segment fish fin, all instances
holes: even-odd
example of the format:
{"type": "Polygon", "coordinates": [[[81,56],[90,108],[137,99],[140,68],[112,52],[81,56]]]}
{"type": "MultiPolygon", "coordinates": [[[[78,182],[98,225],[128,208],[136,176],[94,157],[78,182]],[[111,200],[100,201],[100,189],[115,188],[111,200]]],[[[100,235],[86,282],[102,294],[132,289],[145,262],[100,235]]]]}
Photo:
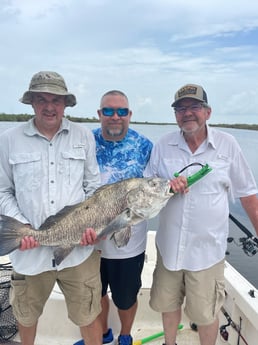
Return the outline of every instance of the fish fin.
{"type": "Polygon", "coordinates": [[[20,233],[20,229],[25,226],[24,225],[24,224],[14,218],[7,216],[3,215],[0,215],[0,256],[3,256],[8,254],[16,249],[20,247],[20,242],[22,237],[20,233]]]}
{"type": "Polygon", "coordinates": [[[112,234],[117,231],[127,228],[132,218],[132,213],[130,209],[128,208],[127,208],[113,219],[99,234],[97,238],[100,239],[108,235],[112,234]]]}
{"type": "Polygon", "coordinates": [[[54,250],[54,255],[55,263],[58,265],[69,255],[74,248],[76,246],[69,246],[67,247],[56,247],[54,250]]]}
{"type": "Polygon", "coordinates": [[[61,220],[64,216],[65,215],[77,208],[81,203],[73,205],[67,206],[66,206],[62,209],[55,215],[53,215],[47,218],[44,223],[40,226],[39,230],[46,230],[53,226],[54,225],[61,220]]]}
{"type": "Polygon", "coordinates": [[[112,235],[110,239],[113,239],[117,247],[119,247],[119,248],[127,245],[130,239],[131,235],[131,227],[127,227],[127,228],[120,231],[116,232],[112,235]]]}
{"type": "Polygon", "coordinates": [[[111,221],[101,232],[98,236],[97,238],[100,239],[108,235],[112,234],[110,238],[114,239],[118,247],[125,246],[128,242],[130,238],[131,234],[131,230],[130,226],[132,223],[135,224],[138,222],[142,221],[142,218],[135,214],[131,209],[127,208],[111,221]]]}

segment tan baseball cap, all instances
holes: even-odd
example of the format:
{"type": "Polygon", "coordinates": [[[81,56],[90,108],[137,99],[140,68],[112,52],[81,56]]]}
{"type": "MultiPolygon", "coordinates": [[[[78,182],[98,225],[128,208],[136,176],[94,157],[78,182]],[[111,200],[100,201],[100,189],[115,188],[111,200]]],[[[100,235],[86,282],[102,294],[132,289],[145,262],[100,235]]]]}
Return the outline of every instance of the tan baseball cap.
{"type": "Polygon", "coordinates": [[[195,99],[202,102],[208,103],[207,95],[205,91],[200,85],[192,84],[187,84],[182,87],[176,92],[174,97],[174,101],[171,106],[174,107],[176,106],[179,101],[185,98],[190,98],[195,99]]]}
{"type": "Polygon", "coordinates": [[[32,100],[32,94],[39,92],[44,92],[57,95],[61,95],[65,96],[66,106],[73,107],[76,103],[76,98],[74,94],[69,93],[65,82],[62,76],[56,72],[48,71],[42,71],[35,74],[32,78],[29,86],[29,90],[24,93],[20,101],[25,104],[31,104],[32,100]]]}

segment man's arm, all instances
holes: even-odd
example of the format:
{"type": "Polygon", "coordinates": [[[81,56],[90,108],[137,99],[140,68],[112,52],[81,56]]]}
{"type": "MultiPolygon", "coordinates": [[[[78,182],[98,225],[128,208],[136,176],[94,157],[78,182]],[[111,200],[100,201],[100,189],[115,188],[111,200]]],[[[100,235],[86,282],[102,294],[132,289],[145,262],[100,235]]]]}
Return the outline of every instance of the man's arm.
{"type": "Polygon", "coordinates": [[[87,144],[86,157],[87,157],[84,168],[84,177],[83,186],[86,197],[87,198],[92,195],[95,191],[95,190],[101,186],[101,180],[99,168],[96,157],[96,148],[95,139],[92,133],[90,132],[87,137],[87,144]]]}
{"type": "Polygon", "coordinates": [[[15,187],[13,179],[12,168],[9,162],[9,158],[8,149],[6,142],[6,140],[0,140],[0,214],[4,214],[15,218],[23,223],[28,223],[28,221],[22,214],[18,206],[15,194],[15,187]]]}
{"type": "Polygon", "coordinates": [[[240,199],[241,203],[247,214],[255,229],[257,235],[258,237],[258,199],[256,194],[245,197],[241,197],[240,199]]]}

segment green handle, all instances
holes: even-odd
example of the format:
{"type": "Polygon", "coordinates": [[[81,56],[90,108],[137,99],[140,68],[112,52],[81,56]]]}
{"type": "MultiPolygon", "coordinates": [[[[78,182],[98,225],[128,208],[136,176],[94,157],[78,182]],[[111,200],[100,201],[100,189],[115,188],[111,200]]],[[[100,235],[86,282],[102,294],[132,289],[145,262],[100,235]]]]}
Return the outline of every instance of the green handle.
{"type": "Polygon", "coordinates": [[[155,339],[164,335],[164,331],[157,333],[150,336],[146,337],[141,340],[141,344],[143,344],[155,339]]]}
{"type": "MultiPolygon", "coordinates": [[[[136,341],[133,342],[133,345],[140,345],[151,341],[155,339],[164,335],[164,331],[161,332],[157,333],[156,333],[150,336],[144,338],[140,340],[136,341]]],[[[182,329],[183,328],[183,324],[179,324],[178,327],[178,329],[182,329]]]]}
{"type": "Polygon", "coordinates": [[[209,173],[212,169],[207,163],[204,167],[194,174],[192,175],[187,178],[188,186],[188,187],[195,183],[196,182],[209,173]]]}
{"type": "MultiPolygon", "coordinates": [[[[188,187],[192,185],[193,184],[198,181],[210,172],[213,169],[207,164],[206,164],[198,171],[194,174],[188,177],[187,178],[187,185],[188,187]]],[[[176,177],[180,176],[179,173],[176,172],[174,175],[176,177]]]]}

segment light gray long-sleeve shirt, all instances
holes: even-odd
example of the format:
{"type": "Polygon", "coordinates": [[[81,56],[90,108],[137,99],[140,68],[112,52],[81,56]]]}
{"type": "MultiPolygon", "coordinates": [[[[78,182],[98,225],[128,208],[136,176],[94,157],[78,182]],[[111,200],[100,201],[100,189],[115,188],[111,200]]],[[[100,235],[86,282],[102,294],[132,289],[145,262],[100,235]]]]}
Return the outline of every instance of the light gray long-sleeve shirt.
{"type": "MultiPolygon", "coordinates": [[[[71,205],[81,202],[91,195],[100,185],[100,177],[98,165],[96,161],[95,142],[92,132],[88,129],[64,119],[59,130],[53,138],[49,140],[37,131],[33,119],[26,123],[6,131],[0,137],[0,213],[13,217],[24,223],[29,223],[36,230],[50,216],[55,214],[67,205],[71,205]]],[[[15,250],[10,256],[15,271],[24,274],[33,275],[46,271],[75,266],[84,261],[93,252],[93,246],[76,247],[59,266],[53,266],[53,248],[44,246],[25,251],[15,250]]]]}

